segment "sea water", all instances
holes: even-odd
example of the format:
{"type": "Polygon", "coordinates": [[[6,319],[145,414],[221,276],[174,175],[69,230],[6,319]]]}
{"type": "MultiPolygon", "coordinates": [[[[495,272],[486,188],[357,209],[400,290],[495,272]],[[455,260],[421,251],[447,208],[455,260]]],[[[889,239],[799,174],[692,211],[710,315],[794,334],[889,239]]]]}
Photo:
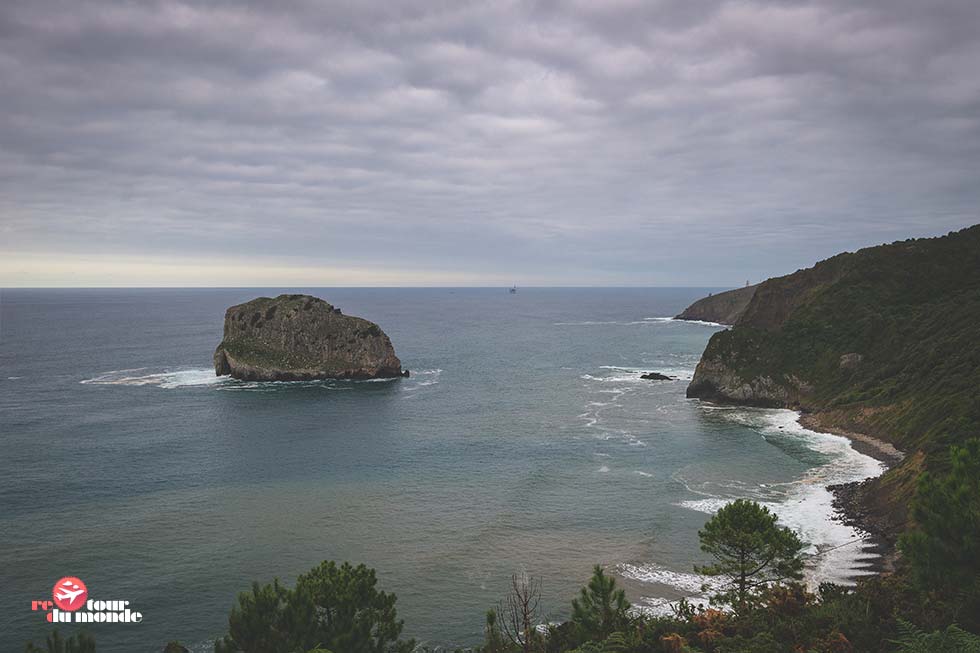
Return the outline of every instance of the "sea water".
{"type": "Polygon", "coordinates": [[[869,563],[858,532],[834,520],[827,485],[879,474],[879,463],[853,450],[845,439],[802,429],[792,412],[714,406],[685,398],[685,387],[710,336],[724,326],[668,319],[711,289],[454,289],[287,289],[3,290],[0,299],[0,625],[3,650],[19,650],[28,638],[40,642],[52,627],[30,602],[50,599],[53,582],[66,575],[83,579],[93,600],[125,600],[144,616],[141,623],[91,625],[101,651],[156,651],[175,638],[205,652],[225,630],[233,598],[253,581],[292,580],[324,559],[361,561],[377,570],[381,588],[396,593],[406,634],[434,647],[479,643],[484,613],[504,595],[512,573],[528,573],[542,580],[544,621],[567,618],[570,600],[597,563],[612,571],[638,609],[661,613],[680,597],[704,600],[697,532],[713,511],[734,498],[749,497],[770,507],[808,542],[808,582],[851,582],[869,563]],[[376,321],[389,334],[411,378],[379,382],[258,383],[215,377],[210,364],[227,306],[280,292],[311,292],[353,314],[376,321]],[[675,376],[677,381],[642,381],[647,370],[675,376]]]}

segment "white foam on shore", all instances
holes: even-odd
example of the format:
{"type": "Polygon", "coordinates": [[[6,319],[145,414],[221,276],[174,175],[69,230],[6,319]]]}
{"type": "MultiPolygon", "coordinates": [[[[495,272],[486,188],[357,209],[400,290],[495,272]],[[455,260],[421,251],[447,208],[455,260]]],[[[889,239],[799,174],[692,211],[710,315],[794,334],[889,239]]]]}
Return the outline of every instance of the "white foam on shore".
{"type": "Polygon", "coordinates": [[[624,563],[617,566],[617,573],[623,577],[648,584],[657,584],[666,586],[678,591],[689,597],[705,597],[705,593],[711,593],[719,591],[728,583],[727,579],[702,575],[697,573],[674,571],[653,563],[637,565],[637,564],[624,563]]]}
{"type": "Polygon", "coordinates": [[[671,317],[646,317],[639,320],[593,320],[554,322],[553,326],[652,326],[674,324],[688,324],[718,328],[728,328],[728,326],[720,323],[700,320],[688,320],[678,319],[671,317]]]}
{"type": "MultiPolygon", "coordinates": [[[[824,455],[829,461],[812,468],[798,480],[782,483],[748,484],[736,481],[705,483],[693,488],[680,477],[675,478],[702,498],[683,501],[678,505],[709,515],[736,498],[750,498],[767,507],[779,517],[779,522],[795,530],[806,544],[805,582],[812,591],[823,581],[852,586],[855,577],[873,573],[869,566],[878,556],[865,550],[866,534],[835,519],[831,493],[826,489],[826,485],[855,481],[878,475],[884,471],[884,464],[854,450],[847,438],[813,431],[801,426],[795,411],[735,408],[726,416],[755,429],[765,438],[789,438],[811,450],[824,455]]],[[[617,572],[625,578],[651,585],[651,596],[641,598],[636,611],[657,615],[669,615],[680,600],[664,598],[660,586],[667,587],[693,604],[706,604],[708,596],[725,587],[726,579],[673,570],[654,563],[618,565],[617,572]]]]}
{"type": "MultiPolygon", "coordinates": [[[[791,483],[762,485],[767,492],[780,485],[783,497],[758,501],[778,516],[780,523],[794,529],[807,544],[806,582],[813,589],[822,582],[853,584],[853,576],[870,573],[865,566],[871,556],[865,552],[866,534],[837,520],[832,503],[833,497],[827,485],[857,481],[880,475],[884,470],[883,463],[852,448],[849,440],[840,436],[812,431],[801,426],[796,412],[788,410],[741,409],[730,413],[728,417],[757,429],[767,438],[791,438],[806,447],[827,456],[830,462],[812,468],[800,479],[791,483]]],[[[681,502],[680,506],[707,514],[712,514],[729,502],[740,496],[759,500],[753,493],[732,488],[729,496],[713,496],[681,502]]]]}
{"type": "Polygon", "coordinates": [[[691,324],[714,327],[728,328],[728,325],[710,321],[682,319],[671,317],[649,317],[644,319],[645,321],[665,323],[680,323],[691,324]]]}
{"type": "MultiPolygon", "coordinates": [[[[616,572],[624,578],[655,586],[659,585],[670,588],[673,592],[681,594],[683,599],[692,605],[709,607],[709,595],[723,591],[728,579],[707,576],[691,572],[677,572],[655,564],[636,564],[624,563],[617,566],[616,572]]],[[[642,605],[634,604],[634,608],[637,612],[652,616],[671,616],[681,599],[670,599],[658,596],[645,596],[640,598],[642,605]]]]}

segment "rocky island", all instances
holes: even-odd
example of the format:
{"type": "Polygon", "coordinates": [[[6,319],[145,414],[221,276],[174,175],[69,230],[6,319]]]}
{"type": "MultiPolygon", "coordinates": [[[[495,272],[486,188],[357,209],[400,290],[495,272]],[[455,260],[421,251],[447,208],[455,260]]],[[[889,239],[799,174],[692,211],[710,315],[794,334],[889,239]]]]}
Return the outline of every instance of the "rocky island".
{"type": "Polygon", "coordinates": [[[214,354],[214,368],[217,375],[229,375],[236,379],[256,381],[302,381],[326,379],[368,379],[407,376],[389,338],[378,325],[362,318],[344,315],[340,309],[316,297],[299,294],[284,294],[274,298],[261,297],[227,309],[224,322],[224,335],[214,354]]]}

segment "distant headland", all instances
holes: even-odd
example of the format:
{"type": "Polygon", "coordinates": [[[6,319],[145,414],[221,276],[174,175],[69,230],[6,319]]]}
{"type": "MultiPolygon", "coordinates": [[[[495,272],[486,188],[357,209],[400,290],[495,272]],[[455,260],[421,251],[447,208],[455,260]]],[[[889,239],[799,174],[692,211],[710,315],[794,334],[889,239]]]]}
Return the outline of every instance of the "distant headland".
{"type": "MultiPolygon", "coordinates": [[[[977,364],[977,325],[980,321],[980,230],[980,224],[939,238],[906,240],[834,256],[812,267],[747,288],[706,298],[683,313],[711,301],[728,306],[733,292],[747,295],[746,305],[731,315],[733,328],[712,335],[686,393],[690,397],[719,402],[798,409],[806,426],[847,436],[895,467],[885,475],[853,489],[842,501],[848,513],[862,515],[861,527],[894,542],[907,523],[907,506],[921,470],[939,468],[950,443],[961,443],[975,433],[980,417],[977,390],[980,385],[980,368],[977,364]],[[898,449],[910,452],[904,459],[898,449]]],[[[695,318],[726,322],[722,315],[701,313],[695,318]]]]}
{"type": "Polygon", "coordinates": [[[758,284],[710,295],[695,302],[678,315],[674,319],[711,322],[727,325],[734,325],[748,306],[756,291],[758,284]]]}

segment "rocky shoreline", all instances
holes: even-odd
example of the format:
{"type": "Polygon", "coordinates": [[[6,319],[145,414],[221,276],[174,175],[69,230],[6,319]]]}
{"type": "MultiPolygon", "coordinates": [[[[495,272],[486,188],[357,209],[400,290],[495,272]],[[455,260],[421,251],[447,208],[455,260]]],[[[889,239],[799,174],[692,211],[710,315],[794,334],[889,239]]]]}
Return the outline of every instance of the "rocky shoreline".
{"type": "MultiPolygon", "coordinates": [[[[868,497],[874,494],[880,475],[863,480],[826,486],[833,496],[834,518],[842,523],[866,534],[867,541],[862,550],[877,556],[865,568],[875,573],[891,573],[894,569],[898,532],[893,524],[868,497]]],[[[803,413],[798,420],[803,427],[815,431],[846,437],[856,451],[874,458],[885,465],[884,473],[905,459],[905,454],[889,443],[868,435],[829,426],[819,420],[819,413],[803,413]]]]}

